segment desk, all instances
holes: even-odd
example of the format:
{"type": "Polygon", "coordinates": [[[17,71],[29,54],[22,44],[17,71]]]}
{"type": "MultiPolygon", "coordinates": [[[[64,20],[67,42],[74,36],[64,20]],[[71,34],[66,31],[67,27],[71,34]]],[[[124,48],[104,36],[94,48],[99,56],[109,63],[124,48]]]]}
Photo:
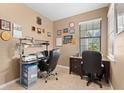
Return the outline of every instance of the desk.
{"type": "MultiPolygon", "coordinates": [[[[76,74],[81,76],[81,80],[84,74],[84,71],[82,69],[83,64],[82,59],[82,57],[78,56],[71,56],[70,59],[70,66],[69,73],[71,74],[73,72],[76,74]]],[[[102,62],[104,66],[104,78],[107,84],[108,82],[109,84],[110,70],[110,63],[108,59],[104,57],[103,56],[102,62]]]]}

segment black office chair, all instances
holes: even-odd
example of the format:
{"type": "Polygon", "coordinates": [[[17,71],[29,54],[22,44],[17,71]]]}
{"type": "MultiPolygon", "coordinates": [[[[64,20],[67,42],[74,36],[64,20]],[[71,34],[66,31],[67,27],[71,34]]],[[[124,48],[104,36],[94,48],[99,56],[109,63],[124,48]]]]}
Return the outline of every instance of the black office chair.
{"type": "MultiPolygon", "coordinates": [[[[59,50],[58,48],[51,50],[49,56],[48,60],[47,61],[41,60],[39,62],[38,66],[40,70],[40,72],[42,72],[46,71],[47,73],[45,77],[45,83],[47,83],[47,78],[52,75],[57,76],[57,75],[57,73],[53,73],[53,72],[57,65],[58,60],[60,55],[59,50]]],[[[58,80],[58,79],[56,76],[56,80],[58,80]]]]}
{"type": "Polygon", "coordinates": [[[100,87],[101,89],[102,87],[102,85],[97,81],[100,81],[100,78],[97,77],[100,76],[102,74],[102,70],[101,63],[102,57],[100,53],[95,51],[84,51],[83,53],[82,51],[82,55],[83,67],[83,71],[87,74],[88,78],[87,86],[92,82],[93,82],[99,85],[100,87]]]}

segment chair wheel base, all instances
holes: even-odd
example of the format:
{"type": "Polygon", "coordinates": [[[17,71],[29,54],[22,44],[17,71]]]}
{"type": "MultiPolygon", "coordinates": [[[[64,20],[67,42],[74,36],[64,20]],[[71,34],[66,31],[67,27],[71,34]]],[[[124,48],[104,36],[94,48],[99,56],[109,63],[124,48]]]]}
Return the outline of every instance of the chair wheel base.
{"type": "Polygon", "coordinates": [[[55,73],[56,76],[58,73],[55,73]]]}
{"type": "Polygon", "coordinates": [[[39,78],[42,78],[42,76],[39,76],[39,78]]]}
{"type": "Polygon", "coordinates": [[[101,89],[102,87],[103,86],[99,83],[95,81],[96,82],[92,81],[88,81],[87,84],[88,87],[90,83],[93,82],[100,86],[101,89]]]}
{"type": "Polygon", "coordinates": [[[100,85],[100,88],[102,88],[102,85],[100,85]]]}
{"type": "Polygon", "coordinates": [[[47,83],[47,81],[44,82],[47,83]]]}
{"type": "Polygon", "coordinates": [[[58,80],[58,78],[55,79],[58,80]]]}

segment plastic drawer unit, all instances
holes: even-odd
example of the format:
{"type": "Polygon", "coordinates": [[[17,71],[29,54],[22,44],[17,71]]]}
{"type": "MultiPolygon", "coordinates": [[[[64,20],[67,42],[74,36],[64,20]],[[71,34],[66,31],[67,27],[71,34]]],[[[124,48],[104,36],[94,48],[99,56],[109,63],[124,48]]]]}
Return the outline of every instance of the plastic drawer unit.
{"type": "Polygon", "coordinates": [[[37,64],[33,63],[31,64],[22,64],[21,78],[21,84],[26,88],[28,88],[35,84],[37,80],[37,64]]]}

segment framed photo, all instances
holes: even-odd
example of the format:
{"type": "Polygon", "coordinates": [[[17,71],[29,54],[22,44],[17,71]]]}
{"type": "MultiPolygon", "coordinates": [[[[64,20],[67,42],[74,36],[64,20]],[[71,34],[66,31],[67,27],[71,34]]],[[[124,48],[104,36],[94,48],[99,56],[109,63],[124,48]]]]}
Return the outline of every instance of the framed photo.
{"type": "Polygon", "coordinates": [[[72,43],[73,35],[67,35],[63,37],[63,44],[65,44],[72,43]]]}
{"type": "Polygon", "coordinates": [[[51,32],[47,32],[47,36],[50,37],[51,37],[51,32]]]}
{"type": "Polygon", "coordinates": [[[45,29],[42,29],[42,33],[45,33],[45,29]]]}
{"type": "Polygon", "coordinates": [[[40,34],[41,34],[41,28],[37,28],[37,33],[40,34]]]}
{"type": "Polygon", "coordinates": [[[61,36],[62,34],[62,30],[57,30],[57,36],[61,36]]]}
{"type": "Polygon", "coordinates": [[[8,21],[1,19],[0,20],[0,29],[3,30],[10,31],[11,29],[11,23],[8,21]]]}
{"type": "Polygon", "coordinates": [[[63,33],[68,33],[68,28],[64,28],[63,31],[63,33]]]}
{"type": "Polygon", "coordinates": [[[70,34],[74,34],[75,33],[75,29],[74,28],[70,28],[69,31],[70,34]]]}
{"type": "Polygon", "coordinates": [[[35,31],[35,26],[32,26],[32,31],[35,31]]]}
{"type": "Polygon", "coordinates": [[[42,19],[39,17],[36,18],[36,22],[38,25],[42,25],[42,19]]]}

